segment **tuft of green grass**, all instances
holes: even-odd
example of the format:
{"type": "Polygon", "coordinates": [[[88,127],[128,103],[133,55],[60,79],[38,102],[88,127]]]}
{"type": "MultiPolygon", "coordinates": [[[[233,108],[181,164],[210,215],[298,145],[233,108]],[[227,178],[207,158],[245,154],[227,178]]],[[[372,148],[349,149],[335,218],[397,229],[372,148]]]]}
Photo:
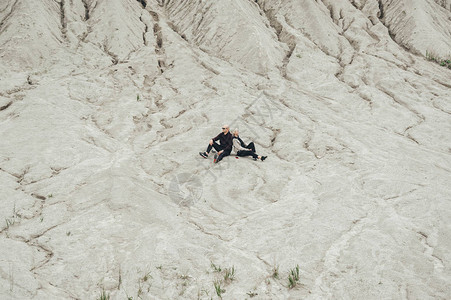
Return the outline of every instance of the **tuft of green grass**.
{"type": "Polygon", "coordinates": [[[290,270],[290,272],[288,276],[288,282],[289,282],[288,286],[290,289],[295,287],[297,284],[300,278],[299,273],[299,265],[296,265],[296,267],[290,270]]]}
{"type": "Polygon", "coordinates": [[[149,272],[147,273],[143,276],[142,281],[145,282],[149,279],[153,277],[149,274],[151,273],[149,272]]]}
{"type": "Polygon", "coordinates": [[[96,299],[101,300],[109,300],[110,298],[110,294],[107,294],[104,289],[103,289],[101,293],[99,298],[96,299]]]}
{"type": "Polygon", "coordinates": [[[69,232],[68,230],[66,233],[67,236],[70,236],[71,234],[70,230],[69,232]]]}
{"type": "Polygon", "coordinates": [[[183,275],[180,275],[180,277],[179,275],[180,279],[184,280],[188,280],[189,279],[189,275],[187,274],[183,275]]]}
{"type": "Polygon", "coordinates": [[[137,298],[143,299],[140,297],[142,296],[144,292],[146,287],[147,287],[147,292],[149,292],[151,286],[150,279],[154,278],[150,275],[151,273],[150,271],[146,273],[141,277],[139,277],[138,281],[138,285],[137,298]]]}
{"type": "Polygon", "coordinates": [[[139,287],[137,293],[137,297],[140,298],[141,298],[142,293],[143,295],[143,290],[140,282],[139,287]]]}
{"type": "Polygon", "coordinates": [[[14,225],[15,221],[16,220],[12,219],[5,218],[6,226],[8,228],[13,225],[14,225]]]}
{"type": "Polygon", "coordinates": [[[119,272],[118,285],[117,289],[120,290],[121,285],[122,283],[121,268],[119,268],[119,272]]]}
{"type": "Polygon", "coordinates": [[[202,288],[201,290],[198,290],[198,295],[197,299],[200,300],[202,295],[205,294],[207,296],[209,296],[209,291],[206,289],[202,288]]]}
{"type": "Polygon", "coordinates": [[[451,70],[451,58],[447,58],[445,59],[441,58],[435,53],[431,51],[426,51],[426,59],[437,63],[441,66],[450,68],[451,70]]]}
{"type": "Polygon", "coordinates": [[[273,269],[272,277],[275,279],[279,279],[279,266],[274,266],[273,269]]]}
{"type": "Polygon", "coordinates": [[[430,61],[436,61],[437,59],[437,55],[434,53],[430,51],[426,51],[426,59],[430,61]]]}
{"type": "Polygon", "coordinates": [[[224,281],[233,281],[235,278],[235,270],[233,265],[231,268],[227,268],[223,271],[225,271],[224,277],[224,281]]]}
{"type": "Polygon", "coordinates": [[[226,290],[221,287],[221,282],[219,280],[215,280],[217,281],[214,281],[214,286],[217,296],[221,298],[222,300],[222,294],[226,292],[226,290]]]}
{"type": "Polygon", "coordinates": [[[138,102],[139,100],[140,102],[140,97],[138,93],[136,98],[138,102]]]}
{"type": "Polygon", "coordinates": [[[211,266],[215,272],[219,272],[218,273],[222,271],[221,267],[220,266],[216,266],[213,262],[211,262],[211,266]]]}
{"type": "Polygon", "coordinates": [[[248,294],[247,295],[251,298],[252,298],[258,295],[259,294],[251,291],[246,293],[248,294]]]}

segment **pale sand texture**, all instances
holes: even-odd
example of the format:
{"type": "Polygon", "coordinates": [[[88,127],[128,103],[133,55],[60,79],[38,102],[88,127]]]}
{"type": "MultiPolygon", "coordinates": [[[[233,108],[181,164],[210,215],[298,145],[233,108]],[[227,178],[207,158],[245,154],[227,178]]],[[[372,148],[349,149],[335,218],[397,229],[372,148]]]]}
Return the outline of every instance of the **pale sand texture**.
{"type": "Polygon", "coordinates": [[[451,70],[425,59],[426,50],[444,58],[451,53],[451,2],[447,0],[301,0],[271,1],[227,0],[149,1],[121,0],[1,0],[0,13],[0,299],[97,299],[103,288],[114,299],[216,299],[213,281],[224,277],[210,266],[235,267],[235,281],[222,283],[224,299],[345,299],[451,299],[451,70]],[[218,166],[198,155],[225,122],[240,129],[244,141],[255,141],[258,153],[270,156],[265,162],[227,156],[218,166]],[[288,288],[288,271],[299,264],[301,277],[295,289],[288,288]],[[279,279],[272,278],[274,266],[279,266],[279,279]]]}

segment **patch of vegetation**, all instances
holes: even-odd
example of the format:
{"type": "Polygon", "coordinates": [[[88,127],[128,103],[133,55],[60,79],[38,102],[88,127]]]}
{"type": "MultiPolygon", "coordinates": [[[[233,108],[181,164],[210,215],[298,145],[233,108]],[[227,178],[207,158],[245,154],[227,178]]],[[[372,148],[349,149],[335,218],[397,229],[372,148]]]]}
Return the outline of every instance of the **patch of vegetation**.
{"type": "Polygon", "coordinates": [[[5,218],[6,224],[6,228],[8,228],[13,225],[14,225],[15,221],[12,217],[12,219],[5,218]]]}
{"type": "Polygon", "coordinates": [[[219,272],[218,273],[222,271],[221,267],[220,266],[216,266],[213,262],[211,262],[211,266],[215,272],[219,272]]]}
{"type": "Polygon", "coordinates": [[[226,292],[226,290],[221,287],[221,282],[219,280],[215,280],[214,282],[214,286],[217,296],[221,298],[222,300],[222,294],[226,292]]]}
{"type": "Polygon", "coordinates": [[[141,297],[143,293],[143,288],[141,282],[139,282],[139,285],[137,293],[137,297],[140,298],[141,298],[141,297]]]}
{"type": "Polygon", "coordinates": [[[440,58],[437,54],[432,51],[426,51],[426,58],[428,61],[432,61],[435,62],[441,66],[451,69],[451,57],[447,58],[440,58]]]}
{"type": "Polygon", "coordinates": [[[251,291],[246,293],[248,294],[247,295],[251,298],[252,298],[258,295],[259,294],[251,291]]]}
{"type": "Polygon", "coordinates": [[[150,271],[146,273],[141,277],[139,277],[138,281],[138,285],[137,298],[142,299],[142,295],[143,295],[145,291],[149,292],[151,287],[151,280],[149,280],[154,278],[150,275],[151,273],[150,271]]]}
{"type": "Polygon", "coordinates": [[[190,276],[187,274],[183,274],[185,275],[180,275],[179,278],[183,280],[188,280],[190,276]]]}
{"type": "Polygon", "coordinates": [[[299,265],[296,265],[296,267],[290,270],[290,272],[288,276],[288,282],[289,282],[288,286],[290,289],[295,287],[297,284],[300,278],[299,271],[299,265]]]}
{"type": "Polygon", "coordinates": [[[225,271],[224,277],[224,281],[233,281],[235,278],[235,270],[233,265],[231,268],[227,268],[223,271],[225,271]]]}
{"type": "Polygon", "coordinates": [[[234,266],[227,268],[221,268],[221,266],[217,265],[212,262],[211,263],[211,268],[212,268],[214,272],[219,273],[223,276],[223,278],[217,279],[213,282],[215,291],[217,296],[221,298],[222,298],[222,293],[223,295],[226,291],[223,287],[223,285],[226,285],[234,280],[235,280],[235,271],[236,271],[234,266]]]}
{"type": "Polygon", "coordinates": [[[20,219],[21,216],[17,213],[16,208],[16,204],[14,203],[12,214],[12,217],[8,218],[5,218],[6,225],[6,229],[8,229],[8,228],[16,223],[16,219],[20,219]]]}
{"type": "Polygon", "coordinates": [[[279,279],[279,266],[274,266],[273,268],[272,277],[275,279],[279,279]]]}
{"type": "Polygon", "coordinates": [[[120,290],[121,285],[122,283],[121,268],[119,268],[119,272],[118,285],[117,289],[120,290]]]}
{"type": "Polygon", "coordinates": [[[200,290],[198,290],[198,300],[200,300],[202,295],[210,296],[209,295],[209,291],[207,289],[203,288],[200,290]]]}
{"type": "Polygon", "coordinates": [[[142,278],[142,281],[145,282],[150,278],[151,278],[153,277],[149,274],[151,273],[150,272],[146,273],[142,278]]]}
{"type": "Polygon", "coordinates": [[[187,274],[181,274],[183,275],[179,275],[179,277],[182,281],[181,285],[181,289],[179,293],[179,296],[183,296],[187,288],[189,283],[190,283],[190,276],[187,274]]]}
{"type": "Polygon", "coordinates": [[[96,299],[99,300],[108,300],[110,299],[110,295],[109,293],[107,294],[104,289],[103,289],[101,293],[99,298],[96,299]]]}

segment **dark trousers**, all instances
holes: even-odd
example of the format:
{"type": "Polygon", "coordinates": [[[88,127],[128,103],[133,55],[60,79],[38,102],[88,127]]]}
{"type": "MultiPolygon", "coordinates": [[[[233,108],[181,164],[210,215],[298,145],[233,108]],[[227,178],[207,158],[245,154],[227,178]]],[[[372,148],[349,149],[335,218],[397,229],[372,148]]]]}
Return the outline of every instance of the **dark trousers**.
{"type": "Polygon", "coordinates": [[[237,156],[243,157],[246,156],[252,156],[254,158],[258,158],[258,156],[255,152],[255,146],[253,142],[251,142],[244,148],[251,149],[250,151],[248,150],[241,150],[237,151],[237,156]]]}
{"type": "Polygon", "coordinates": [[[217,152],[218,152],[222,150],[224,150],[221,154],[218,156],[217,161],[221,161],[224,157],[229,156],[231,152],[231,148],[230,150],[225,150],[224,149],[224,147],[215,142],[213,142],[213,145],[208,145],[207,150],[206,152],[209,153],[213,147],[217,152]]]}
{"type": "Polygon", "coordinates": [[[254,158],[258,158],[258,156],[255,152],[247,150],[240,150],[238,151],[237,152],[237,156],[243,157],[246,156],[252,156],[254,158]]]}

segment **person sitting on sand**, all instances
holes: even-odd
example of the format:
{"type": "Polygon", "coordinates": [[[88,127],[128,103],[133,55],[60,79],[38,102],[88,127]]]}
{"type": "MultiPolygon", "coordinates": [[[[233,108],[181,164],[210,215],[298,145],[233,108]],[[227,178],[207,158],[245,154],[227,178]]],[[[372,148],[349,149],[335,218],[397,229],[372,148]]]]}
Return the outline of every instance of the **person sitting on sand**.
{"type": "Polygon", "coordinates": [[[232,136],[230,132],[229,131],[229,126],[225,124],[222,128],[222,132],[215,137],[210,140],[206,152],[199,152],[200,155],[205,158],[208,158],[209,153],[213,147],[218,153],[214,155],[216,156],[214,158],[214,163],[218,163],[220,161],[226,156],[230,155],[230,154],[232,150],[232,136]],[[216,141],[220,141],[219,145],[216,141]]]}
{"type": "Polygon", "coordinates": [[[268,157],[266,156],[259,156],[259,155],[254,152],[256,152],[254,143],[252,142],[247,145],[245,144],[239,136],[239,132],[236,128],[233,132],[233,151],[237,154],[235,155],[243,157],[246,156],[252,156],[254,160],[261,159],[259,160],[263,161],[268,157]]]}

